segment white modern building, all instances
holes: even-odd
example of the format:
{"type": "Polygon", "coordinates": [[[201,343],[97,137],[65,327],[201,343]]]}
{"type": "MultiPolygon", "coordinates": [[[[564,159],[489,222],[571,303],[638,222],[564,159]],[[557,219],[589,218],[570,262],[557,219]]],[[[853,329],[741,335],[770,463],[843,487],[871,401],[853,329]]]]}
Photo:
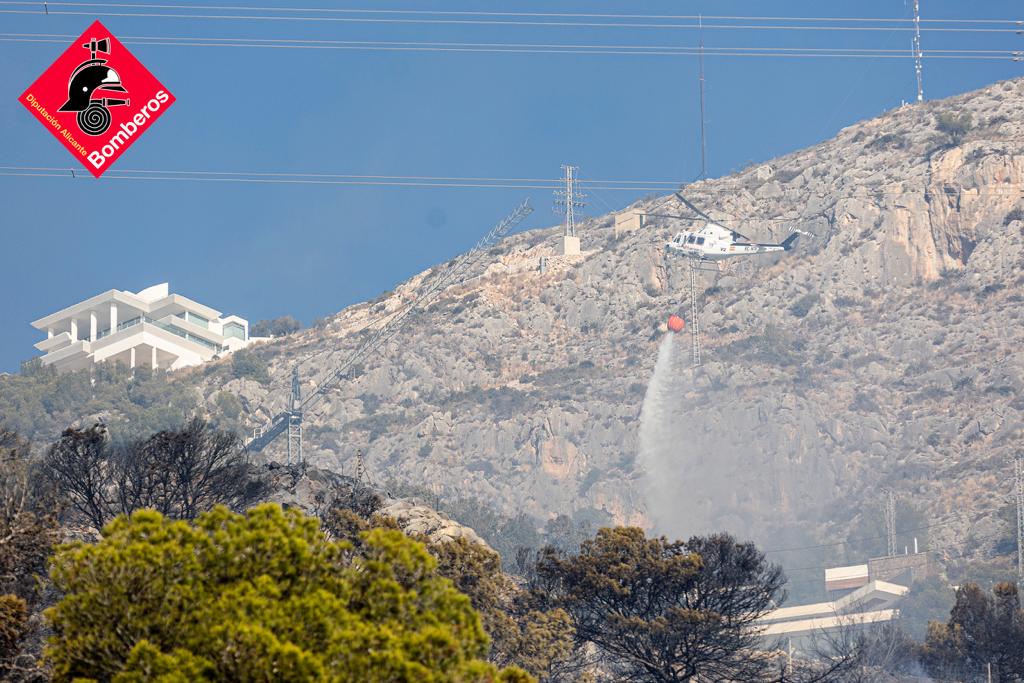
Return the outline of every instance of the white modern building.
{"type": "Polygon", "coordinates": [[[43,352],[42,363],[62,371],[79,370],[101,362],[121,363],[130,368],[143,367],[172,370],[200,364],[246,346],[250,343],[248,321],[236,316],[222,316],[220,312],[178,294],[171,294],[167,282],[136,292],[110,290],[32,322],[33,327],[46,333],[46,339],[34,345],[43,352]]]}
{"type": "Polygon", "coordinates": [[[897,604],[910,592],[908,587],[879,580],[872,580],[838,599],[833,601],[779,608],[767,614],[761,621],[763,628],[762,636],[766,638],[782,637],[796,640],[826,634],[844,628],[860,628],[890,621],[898,617],[897,604]]]}

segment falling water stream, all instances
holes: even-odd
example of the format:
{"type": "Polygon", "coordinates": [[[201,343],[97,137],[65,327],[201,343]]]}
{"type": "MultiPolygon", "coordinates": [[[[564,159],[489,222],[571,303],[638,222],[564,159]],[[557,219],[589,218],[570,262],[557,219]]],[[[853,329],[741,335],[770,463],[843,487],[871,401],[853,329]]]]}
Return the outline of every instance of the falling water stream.
{"type": "Polygon", "coordinates": [[[680,487],[681,448],[685,442],[685,429],[679,417],[680,385],[688,381],[689,373],[676,368],[676,334],[667,334],[661,342],[653,374],[648,384],[640,415],[638,463],[644,473],[645,494],[648,514],[658,532],[669,534],[683,532],[684,520],[677,519],[678,497],[686,494],[680,487]]]}

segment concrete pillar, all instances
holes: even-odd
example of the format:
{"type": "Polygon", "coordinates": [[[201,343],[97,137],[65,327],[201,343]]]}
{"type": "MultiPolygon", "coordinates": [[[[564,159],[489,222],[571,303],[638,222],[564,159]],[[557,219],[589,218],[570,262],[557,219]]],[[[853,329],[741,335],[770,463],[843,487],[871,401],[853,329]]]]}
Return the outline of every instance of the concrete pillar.
{"type": "Polygon", "coordinates": [[[109,308],[110,320],[110,328],[112,334],[117,331],[118,320],[117,315],[117,307],[116,303],[111,303],[109,308]]]}
{"type": "Polygon", "coordinates": [[[78,340],[78,327],[77,320],[72,318],[70,322],[70,333],[71,341],[73,342],[78,340]]]}
{"type": "Polygon", "coordinates": [[[95,342],[97,338],[97,316],[95,311],[90,311],[90,342],[95,342]]]}
{"type": "Polygon", "coordinates": [[[157,356],[157,349],[155,346],[151,348],[151,361],[150,365],[151,369],[157,369],[158,365],[157,356]]]}
{"type": "Polygon", "coordinates": [[[130,351],[130,369],[134,369],[136,364],[136,348],[131,346],[130,351]]]}

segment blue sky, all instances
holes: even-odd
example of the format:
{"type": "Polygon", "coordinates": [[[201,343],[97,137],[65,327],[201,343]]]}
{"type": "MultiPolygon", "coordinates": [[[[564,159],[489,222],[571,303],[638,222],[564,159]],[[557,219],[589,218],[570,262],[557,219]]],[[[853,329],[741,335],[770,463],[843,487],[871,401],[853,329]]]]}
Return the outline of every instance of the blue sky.
{"type": "MultiPolygon", "coordinates": [[[[492,54],[182,47],[128,44],[136,56],[177,96],[177,103],[116,163],[115,169],[136,169],[554,178],[563,162],[578,164],[582,179],[690,180],[700,171],[695,56],[492,54]]],[[[411,274],[464,250],[527,194],[537,209],[525,227],[554,225],[550,191],[285,185],[0,177],[1,328],[0,371],[12,371],[35,354],[32,320],[109,288],[135,290],[167,280],[175,291],[252,320],[291,314],[306,322],[387,290],[411,274]]],[[[913,63],[901,60],[775,59],[708,56],[706,64],[709,175],[714,176],[826,139],[840,128],[914,98],[913,63]]],[[[359,40],[652,45],[696,45],[697,32],[687,29],[362,24],[78,16],[0,15],[3,33],[78,34],[97,17],[123,40],[132,35],[359,40]]],[[[46,43],[0,43],[0,166],[71,166],[77,163],[16,101],[20,93],[66,46],[46,43]]],[[[516,2],[515,11],[726,15],[908,17],[909,6],[900,0],[856,2],[686,2],[679,0],[549,0],[516,2]]],[[[909,32],[767,31],[705,29],[705,44],[712,46],[844,47],[909,49],[909,32]]],[[[1024,74],[1024,65],[1007,61],[925,61],[925,95],[933,100],[1024,74]]],[[[925,18],[1024,19],[1018,1],[921,0],[925,18]]],[[[496,1],[308,0],[301,7],[503,10],[496,1]]],[[[925,32],[923,49],[1024,49],[1024,35],[925,32]]],[[[596,191],[584,213],[601,214],[646,193],[596,191]]],[[[284,0],[250,0],[246,5],[289,6],[284,0]]]]}

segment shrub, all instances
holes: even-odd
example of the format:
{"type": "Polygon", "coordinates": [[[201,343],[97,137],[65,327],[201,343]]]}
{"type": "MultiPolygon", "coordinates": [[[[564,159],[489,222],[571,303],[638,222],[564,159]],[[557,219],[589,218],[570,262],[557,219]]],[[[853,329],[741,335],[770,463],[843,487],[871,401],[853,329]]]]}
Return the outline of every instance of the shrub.
{"type": "Polygon", "coordinates": [[[327,540],[315,519],[267,503],[241,516],[219,507],[190,523],[171,521],[150,510],[117,519],[104,529],[104,538],[96,545],[68,544],[56,554],[51,575],[65,597],[47,613],[55,631],[48,650],[57,683],[82,678],[125,681],[303,681],[328,680],[391,681],[527,681],[531,678],[517,669],[498,670],[481,659],[489,642],[468,599],[435,573],[436,562],[423,546],[395,530],[378,529],[362,533],[363,546],[355,553],[351,542],[327,540]]]}
{"type": "Polygon", "coordinates": [[[270,320],[261,320],[252,325],[250,331],[250,335],[254,337],[278,337],[287,335],[300,330],[302,326],[300,322],[290,315],[286,315],[270,320]]]}
{"type": "Polygon", "coordinates": [[[818,294],[814,293],[809,293],[799,298],[789,307],[789,311],[795,316],[799,318],[804,318],[815,304],[817,304],[820,298],[818,294]]]}
{"type": "Polygon", "coordinates": [[[972,127],[972,116],[968,111],[958,115],[952,112],[942,112],[937,115],[936,120],[936,125],[938,130],[948,135],[953,143],[958,143],[972,127]]]}
{"type": "Polygon", "coordinates": [[[1020,207],[1015,207],[1004,217],[1003,226],[1008,226],[1015,221],[1024,221],[1024,208],[1020,207]]]}
{"type": "Polygon", "coordinates": [[[17,596],[9,595],[0,595],[0,656],[5,658],[15,653],[17,644],[25,630],[28,614],[26,602],[17,596]]]}
{"type": "Polygon", "coordinates": [[[232,353],[232,372],[234,377],[252,379],[262,384],[267,384],[270,380],[267,363],[253,351],[244,349],[232,353]]]}
{"type": "Polygon", "coordinates": [[[909,146],[909,142],[905,136],[901,134],[888,133],[880,136],[871,141],[867,146],[868,148],[879,149],[887,149],[892,148],[899,149],[903,149],[909,146]]]}
{"type": "Polygon", "coordinates": [[[231,420],[237,419],[243,409],[240,401],[236,395],[228,391],[221,391],[215,397],[215,403],[223,415],[231,420]]]}

